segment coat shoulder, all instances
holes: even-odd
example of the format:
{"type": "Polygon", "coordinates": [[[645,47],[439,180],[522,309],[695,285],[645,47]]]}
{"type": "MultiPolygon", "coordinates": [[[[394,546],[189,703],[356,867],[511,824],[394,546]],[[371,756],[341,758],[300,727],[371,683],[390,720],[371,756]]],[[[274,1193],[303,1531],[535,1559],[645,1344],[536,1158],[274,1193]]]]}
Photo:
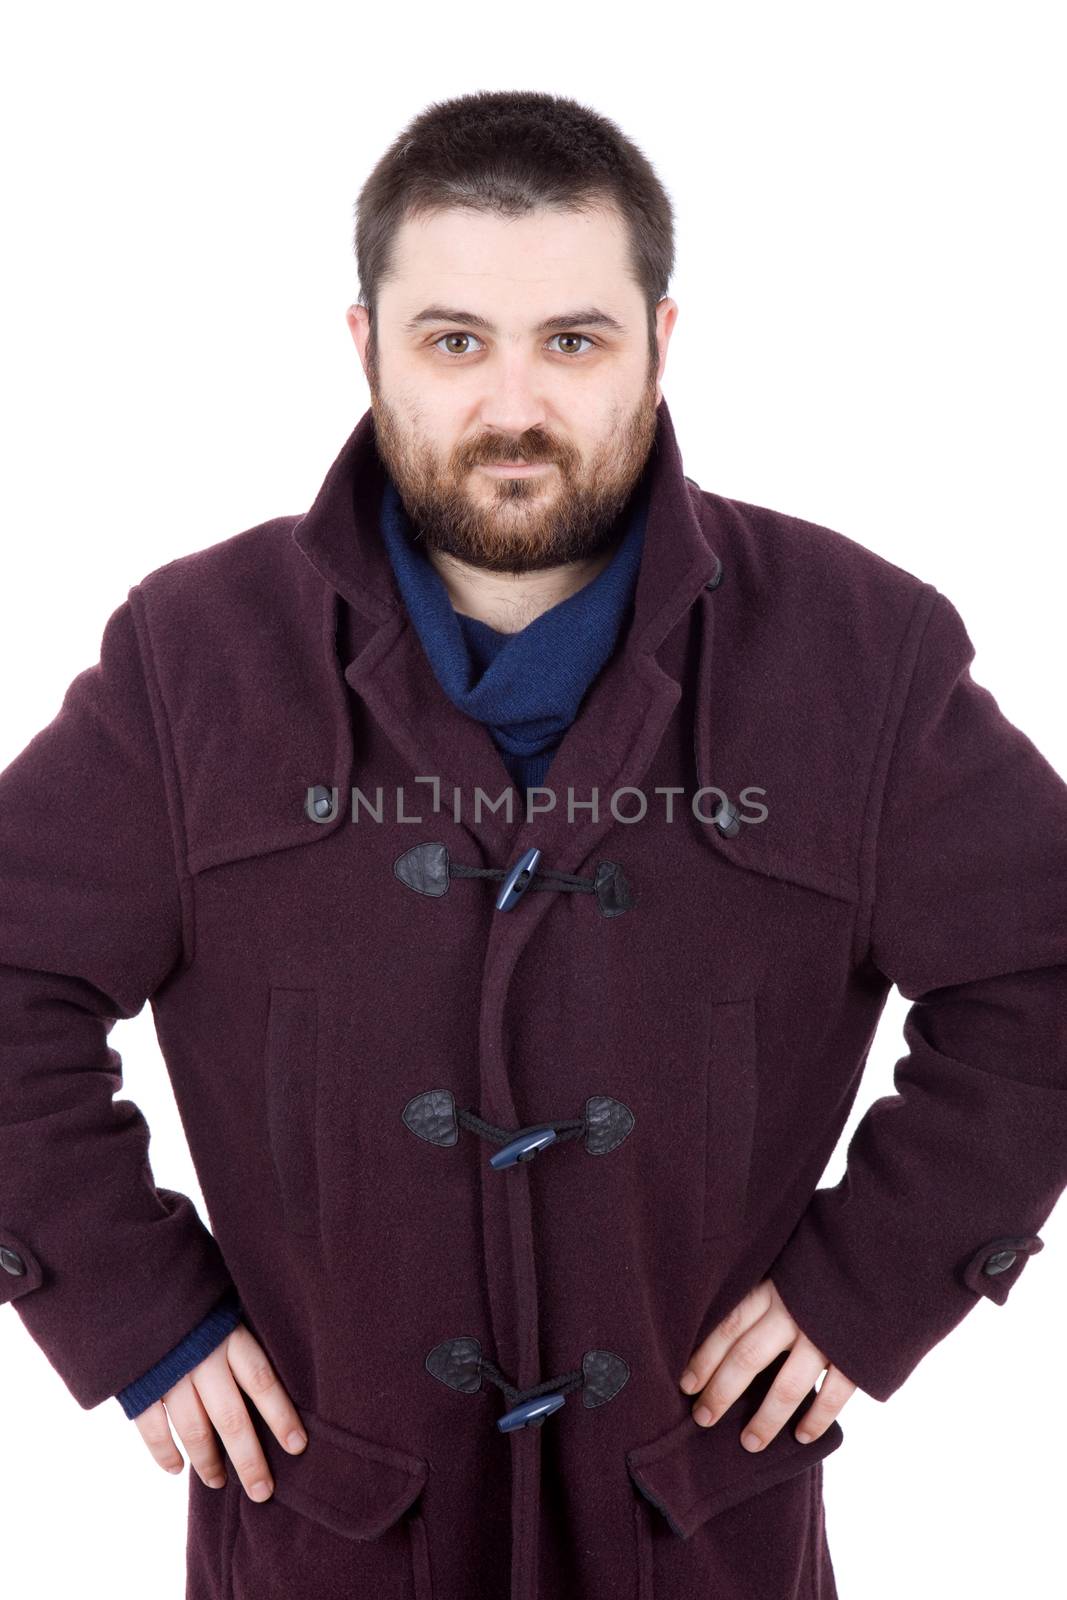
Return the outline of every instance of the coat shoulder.
{"type": "Polygon", "coordinates": [[[735,583],[753,600],[760,596],[810,617],[813,624],[823,617],[840,617],[843,608],[859,607],[864,615],[881,616],[887,621],[910,614],[924,596],[932,603],[935,591],[928,581],[842,532],[796,515],[700,489],[705,509],[705,532],[720,555],[733,569],[735,583]]]}
{"type": "Polygon", "coordinates": [[[183,817],[186,869],[192,873],[248,856],[308,841],[303,799],[309,785],[347,781],[350,769],[350,736],[344,723],[344,691],[332,646],[334,595],[291,537],[300,515],[278,516],[149,571],[130,592],[150,668],[158,722],[172,751],[176,811],[183,817]]]}
{"type": "Polygon", "coordinates": [[[321,594],[321,580],[308,581],[317,577],[293,541],[292,533],[302,514],[291,514],[271,518],[202,548],[170,560],[145,574],[136,586],[154,617],[173,613],[184,621],[194,621],[211,633],[229,613],[273,609],[280,595],[321,594]]]}
{"type": "Polygon", "coordinates": [[[939,591],[933,584],[840,531],[794,515],[700,489],[704,535],[724,564],[718,596],[719,609],[732,615],[738,641],[755,671],[779,677],[795,673],[813,695],[821,691],[856,703],[857,713],[887,699],[892,681],[907,670],[939,591]]]}
{"type": "Polygon", "coordinates": [[[775,828],[755,830],[760,846],[747,851],[748,865],[789,882],[840,889],[859,903],[868,881],[870,820],[914,667],[917,649],[939,591],[930,583],[834,529],[768,508],[700,490],[703,534],[722,562],[721,580],[709,598],[714,619],[712,669],[729,689],[715,700],[715,782],[744,796],[752,773],[759,773],[758,793],[778,819],[775,828]]]}

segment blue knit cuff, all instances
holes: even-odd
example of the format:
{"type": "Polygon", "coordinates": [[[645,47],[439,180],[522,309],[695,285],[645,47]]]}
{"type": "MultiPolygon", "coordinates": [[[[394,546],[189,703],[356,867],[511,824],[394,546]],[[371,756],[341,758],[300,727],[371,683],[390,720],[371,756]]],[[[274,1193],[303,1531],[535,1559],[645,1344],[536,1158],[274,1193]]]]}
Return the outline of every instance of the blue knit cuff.
{"type": "Polygon", "coordinates": [[[233,1329],[241,1319],[243,1312],[235,1289],[231,1289],[202,1321],[187,1336],[144,1375],[120,1391],[116,1396],[128,1419],[133,1419],[158,1400],[184,1376],[209,1355],[233,1329]]]}

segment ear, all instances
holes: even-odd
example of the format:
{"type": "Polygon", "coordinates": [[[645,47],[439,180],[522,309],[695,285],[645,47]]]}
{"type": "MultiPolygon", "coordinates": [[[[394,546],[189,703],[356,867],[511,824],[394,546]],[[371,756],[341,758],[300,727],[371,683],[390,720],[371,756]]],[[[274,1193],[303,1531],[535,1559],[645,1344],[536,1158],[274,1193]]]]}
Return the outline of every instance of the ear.
{"type": "Polygon", "coordinates": [[[657,341],[659,353],[659,366],[656,385],[656,405],[659,405],[663,397],[662,378],[666,363],[668,345],[679,311],[677,303],[671,297],[665,296],[658,301],[656,309],[657,331],[657,341]]]}
{"type": "Polygon", "coordinates": [[[354,343],[356,347],[365,376],[368,376],[367,348],[370,330],[368,310],[364,305],[352,304],[346,310],[346,320],[354,343]]]}

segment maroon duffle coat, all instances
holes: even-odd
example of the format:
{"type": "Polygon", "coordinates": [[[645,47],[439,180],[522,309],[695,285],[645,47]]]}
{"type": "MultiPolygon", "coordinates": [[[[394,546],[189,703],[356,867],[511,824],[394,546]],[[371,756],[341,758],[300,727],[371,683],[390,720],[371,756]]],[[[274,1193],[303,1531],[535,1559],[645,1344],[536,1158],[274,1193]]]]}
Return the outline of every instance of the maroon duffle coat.
{"type": "Polygon", "coordinates": [[[83,1408],[114,1396],[179,1342],[230,1285],[308,1428],[306,1452],[290,1457],[257,1419],[276,1485],[264,1504],[189,1476],[188,1600],[695,1600],[828,1600],[836,1593],[823,1523],[822,1462],[845,1438],[839,1421],[806,1446],[789,1423],[755,1455],[739,1442],[784,1354],[707,1430],[677,1382],[694,1347],[752,1286],[770,1275],[801,1328],[862,1390],[883,1401],[983,1297],[1003,1304],[1067,1180],[1067,784],[968,672],[974,650],[956,609],[934,587],[835,531],[701,489],[685,475],[666,403],[660,404],[644,551],[630,621],[551,764],[552,810],[490,809],[511,784],[487,727],[464,716],[441,690],[401,601],[377,527],[383,479],[369,410],[350,434],[306,516],[280,516],[148,573],[108,619],[99,662],[75,678],[55,718],[0,775],[0,1290],[83,1408]],[[149,1002],[211,1222],[151,1178],[146,1121],[126,1099],[109,1030],[149,1002]],[[815,1192],[852,1107],[880,1012],[893,983],[910,1002],[894,1094],[876,1101],[857,1128],[842,1182],[815,1192]],[[502,909],[505,874],[534,846],[541,855],[502,909]],[[533,1155],[491,1163],[531,1128],[533,1155]]]}

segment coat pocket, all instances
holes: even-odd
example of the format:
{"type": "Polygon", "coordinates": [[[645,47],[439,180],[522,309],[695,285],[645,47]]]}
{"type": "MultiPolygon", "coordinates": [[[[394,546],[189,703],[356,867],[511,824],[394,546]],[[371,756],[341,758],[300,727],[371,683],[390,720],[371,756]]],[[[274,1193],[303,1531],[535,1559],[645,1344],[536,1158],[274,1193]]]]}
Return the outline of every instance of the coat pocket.
{"type": "Polygon", "coordinates": [[[229,1576],[228,1600],[293,1600],[293,1596],[313,1594],[317,1600],[349,1600],[360,1594],[385,1600],[432,1600],[431,1573],[420,1499],[428,1476],[428,1463],[417,1455],[357,1434],[298,1405],[308,1442],[303,1452],[292,1456],[275,1438],[260,1413],[249,1410],[275,1485],[268,1501],[252,1502],[229,1462],[226,1467],[230,1500],[227,1568],[229,1576]]]}
{"type": "Polygon", "coordinates": [[[705,1061],[704,1145],[704,1201],[703,1218],[705,1243],[737,1235],[744,1226],[747,1211],[749,1171],[758,1113],[758,1084],[756,1050],[756,999],[752,997],[712,1001],[705,1061]]]}
{"type": "Polygon", "coordinates": [[[751,992],[716,993],[690,983],[672,1004],[665,999],[635,1007],[631,1038],[622,1033],[611,1071],[589,1083],[600,1092],[612,1095],[634,1114],[634,1127],[616,1158],[623,1185],[617,1192],[611,1219],[616,1268],[653,1285],[652,1298],[671,1301],[671,1321],[681,1329],[697,1315],[745,1243],[752,1161],[758,1110],[755,995],[751,992]],[[683,1284],[678,1283],[678,1261],[693,1263],[683,1284]]]}
{"type": "MultiPolygon", "coordinates": [[[[688,1539],[708,1522],[763,1491],[805,1472],[844,1443],[843,1429],[835,1419],[814,1442],[803,1444],[794,1437],[800,1419],[817,1397],[814,1385],[770,1442],[757,1452],[750,1452],[739,1442],[746,1423],[755,1415],[786,1358],[785,1351],[758,1376],[712,1426],[704,1428],[694,1422],[689,1412],[659,1437],[626,1452],[626,1465],[633,1484],[661,1515],[672,1532],[680,1539],[688,1539]]],[[[774,1530],[767,1527],[765,1535],[773,1539],[774,1530]]]]}
{"type": "Polygon", "coordinates": [[[320,1190],[318,1118],[321,1095],[318,1056],[318,995],[314,988],[271,986],[269,993],[264,1066],[264,1085],[270,1153],[287,1230],[299,1235],[317,1235],[320,1230],[320,1190]]]}

